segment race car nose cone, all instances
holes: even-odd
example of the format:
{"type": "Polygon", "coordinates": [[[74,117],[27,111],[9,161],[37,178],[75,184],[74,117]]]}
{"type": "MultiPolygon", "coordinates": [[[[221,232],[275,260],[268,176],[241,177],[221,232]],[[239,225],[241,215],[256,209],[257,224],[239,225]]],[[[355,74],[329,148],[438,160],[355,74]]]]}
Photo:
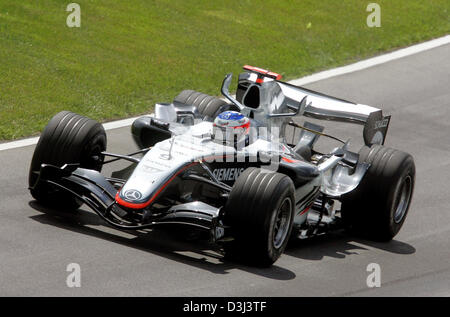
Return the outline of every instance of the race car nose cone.
{"type": "Polygon", "coordinates": [[[127,200],[132,201],[136,201],[141,199],[142,197],[142,193],[137,190],[133,189],[131,189],[126,191],[125,190],[124,196],[127,200]]]}

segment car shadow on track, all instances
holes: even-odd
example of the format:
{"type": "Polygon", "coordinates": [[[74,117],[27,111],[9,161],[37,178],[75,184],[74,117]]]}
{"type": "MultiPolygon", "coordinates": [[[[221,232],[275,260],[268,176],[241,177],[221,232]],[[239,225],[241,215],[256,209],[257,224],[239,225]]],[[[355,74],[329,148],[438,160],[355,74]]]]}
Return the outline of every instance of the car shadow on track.
{"type": "Polygon", "coordinates": [[[409,244],[397,240],[393,240],[389,242],[377,242],[363,239],[349,235],[342,230],[302,240],[298,239],[291,239],[284,253],[305,260],[321,260],[325,257],[327,257],[342,259],[352,255],[358,255],[360,251],[369,250],[369,248],[379,249],[390,253],[407,255],[416,253],[416,249],[409,244]]]}
{"type": "Polygon", "coordinates": [[[35,201],[29,201],[30,207],[42,213],[29,218],[41,223],[102,239],[144,251],[175,261],[200,268],[216,274],[228,274],[231,270],[238,269],[263,277],[276,280],[292,280],[297,276],[290,270],[274,265],[269,268],[260,268],[248,266],[227,260],[225,261],[218,247],[205,241],[201,233],[178,227],[160,227],[151,230],[131,231],[120,231],[109,226],[93,213],[82,209],[70,212],[63,212],[44,207],[35,201]]]}

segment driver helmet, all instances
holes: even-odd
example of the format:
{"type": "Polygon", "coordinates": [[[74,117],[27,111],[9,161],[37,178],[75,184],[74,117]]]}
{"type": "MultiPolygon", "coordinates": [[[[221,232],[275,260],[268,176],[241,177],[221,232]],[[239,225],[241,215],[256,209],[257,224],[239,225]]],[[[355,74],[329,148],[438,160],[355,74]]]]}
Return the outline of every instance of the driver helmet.
{"type": "Polygon", "coordinates": [[[236,145],[237,143],[247,140],[250,129],[250,122],[249,118],[238,112],[234,111],[226,111],[219,114],[215,119],[213,125],[213,132],[212,137],[216,142],[229,145],[236,145]]]}

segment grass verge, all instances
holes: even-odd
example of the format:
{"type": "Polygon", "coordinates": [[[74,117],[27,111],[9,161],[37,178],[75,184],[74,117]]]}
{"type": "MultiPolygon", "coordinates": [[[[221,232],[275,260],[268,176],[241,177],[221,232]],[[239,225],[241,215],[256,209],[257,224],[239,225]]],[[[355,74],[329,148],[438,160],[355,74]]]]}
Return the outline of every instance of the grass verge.
{"type": "Polygon", "coordinates": [[[66,6],[72,1],[52,0],[28,1],[0,1],[0,140],[7,140],[39,133],[53,114],[63,110],[70,110],[103,121],[149,112],[156,101],[169,101],[183,89],[192,89],[215,95],[220,95],[220,85],[224,75],[232,71],[236,76],[244,64],[259,66],[281,73],[286,80],[329,68],[349,63],[390,50],[447,34],[450,30],[450,2],[446,0],[378,0],[381,10],[381,28],[369,28],[366,23],[368,1],[354,0],[337,1],[327,0],[280,1],[276,0],[253,1],[221,0],[137,0],[131,1],[77,0],[81,8],[81,28],[66,27],[66,6]]]}

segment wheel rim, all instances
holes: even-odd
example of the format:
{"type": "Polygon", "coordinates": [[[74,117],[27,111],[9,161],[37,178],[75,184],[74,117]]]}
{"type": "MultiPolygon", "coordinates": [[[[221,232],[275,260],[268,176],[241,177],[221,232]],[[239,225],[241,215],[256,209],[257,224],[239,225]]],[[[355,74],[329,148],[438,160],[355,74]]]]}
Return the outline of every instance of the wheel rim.
{"type": "Polygon", "coordinates": [[[291,220],[292,203],[290,198],[286,197],[283,201],[278,209],[275,217],[273,238],[273,242],[274,248],[279,249],[283,244],[285,240],[288,233],[291,220]]]}
{"type": "Polygon", "coordinates": [[[400,223],[404,217],[408,208],[410,201],[412,189],[412,180],[410,175],[408,175],[403,181],[402,183],[398,200],[394,214],[394,222],[396,223],[400,223]]]}
{"type": "Polygon", "coordinates": [[[100,172],[103,164],[104,158],[105,157],[101,154],[103,150],[104,152],[105,146],[102,144],[97,142],[97,143],[88,146],[86,150],[86,154],[83,155],[80,161],[80,166],[84,168],[94,169],[100,172]]]}
{"type": "Polygon", "coordinates": [[[101,170],[102,165],[104,158],[104,157],[101,153],[102,151],[101,146],[97,144],[92,150],[89,156],[91,163],[90,161],[90,166],[92,163],[92,168],[96,169],[97,170],[101,170]]]}

